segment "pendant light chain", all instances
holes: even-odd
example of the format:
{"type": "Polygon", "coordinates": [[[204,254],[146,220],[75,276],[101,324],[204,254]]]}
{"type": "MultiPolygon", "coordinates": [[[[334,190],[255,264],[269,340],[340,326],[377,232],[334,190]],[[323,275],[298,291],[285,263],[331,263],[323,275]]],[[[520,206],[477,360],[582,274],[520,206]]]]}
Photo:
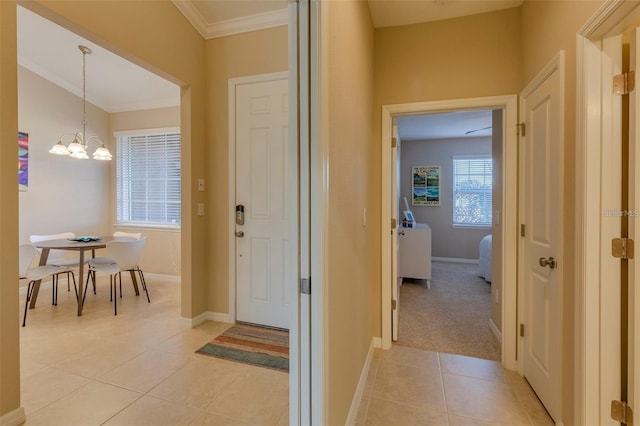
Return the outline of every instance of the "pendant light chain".
{"type": "Polygon", "coordinates": [[[83,132],[82,136],[83,140],[82,143],[85,144],[86,134],[86,123],[87,125],[86,116],[86,54],[92,52],[85,49],[81,49],[83,54],[83,122],[82,120],[83,132]]]}

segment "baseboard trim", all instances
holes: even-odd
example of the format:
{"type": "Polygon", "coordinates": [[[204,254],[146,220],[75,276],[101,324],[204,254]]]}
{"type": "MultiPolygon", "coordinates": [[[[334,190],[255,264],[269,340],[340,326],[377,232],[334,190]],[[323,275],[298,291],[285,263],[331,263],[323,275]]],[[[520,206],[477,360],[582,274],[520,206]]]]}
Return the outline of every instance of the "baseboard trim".
{"type": "Polygon", "coordinates": [[[365,362],[361,371],[360,377],[352,402],[347,419],[345,423],[346,426],[355,426],[358,413],[364,392],[373,354],[375,348],[380,348],[382,345],[382,341],[380,337],[373,337],[371,341],[365,362]]]}
{"type": "Polygon", "coordinates": [[[502,343],[502,335],[500,331],[497,327],[493,321],[493,319],[491,319],[490,318],[489,323],[490,328],[497,338],[500,343],[502,343]]]}
{"type": "Polygon", "coordinates": [[[193,318],[188,318],[182,317],[179,322],[186,328],[193,328],[207,321],[214,321],[233,324],[228,313],[221,313],[215,312],[207,311],[193,318]]]}
{"type": "Polygon", "coordinates": [[[0,425],[5,426],[17,426],[22,424],[26,422],[26,417],[24,407],[20,407],[7,413],[1,416],[0,417],[0,425]]]}
{"type": "Polygon", "coordinates": [[[153,273],[148,273],[143,271],[146,278],[156,278],[168,281],[179,283],[181,282],[181,276],[169,275],[153,273]]]}
{"type": "Polygon", "coordinates": [[[432,261],[446,262],[449,263],[458,263],[475,264],[479,264],[479,260],[475,259],[452,258],[441,257],[432,257],[432,261]]]}

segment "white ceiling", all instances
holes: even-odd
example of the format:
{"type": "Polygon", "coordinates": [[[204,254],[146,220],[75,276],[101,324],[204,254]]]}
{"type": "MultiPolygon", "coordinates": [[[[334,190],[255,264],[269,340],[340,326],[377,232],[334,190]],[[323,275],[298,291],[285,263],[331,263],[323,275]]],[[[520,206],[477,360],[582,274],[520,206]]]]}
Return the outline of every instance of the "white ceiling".
{"type": "Polygon", "coordinates": [[[444,139],[472,137],[492,136],[492,110],[472,110],[470,111],[460,111],[444,113],[435,113],[431,114],[402,116],[397,117],[398,131],[398,135],[401,141],[433,139],[444,139]]]}
{"type": "Polygon", "coordinates": [[[154,108],[179,105],[180,99],[180,91],[179,87],[87,40],[22,7],[18,7],[18,64],[76,95],[82,97],[82,54],[77,45],[87,45],[94,52],[86,56],[86,86],[87,100],[93,104],[110,113],[124,111],[154,108]]]}
{"type": "MultiPolygon", "coordinates": [[[[108,112],[116,112],[179,105],[179,87],[57,25],[22,7],[18,7],[18,60],[19,64],[78,96],[82,96],[82,55],[77,46],[81,44],[90,47],[94,52],[87,56],[87,100],[108,112]]],[[[287,24],[287,0],[172,0],[176,6],[206,39],[287,24]]],[[[495,10],[519,6],[523,1],[457,0],[368,0],[374,27],[409,24],[487,12],[495,10]]]]}

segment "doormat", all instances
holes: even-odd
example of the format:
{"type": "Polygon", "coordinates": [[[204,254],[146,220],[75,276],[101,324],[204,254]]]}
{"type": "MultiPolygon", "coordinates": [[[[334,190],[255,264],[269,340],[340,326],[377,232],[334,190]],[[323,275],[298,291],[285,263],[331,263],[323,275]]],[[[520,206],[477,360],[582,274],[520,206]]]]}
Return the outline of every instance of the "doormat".
{"type": "Polygon", "coordinates": [[[277,370],[285,372],[289,372],[289,331],[240,324],[236,324],[196,351],[196,353],[277,370]]]}

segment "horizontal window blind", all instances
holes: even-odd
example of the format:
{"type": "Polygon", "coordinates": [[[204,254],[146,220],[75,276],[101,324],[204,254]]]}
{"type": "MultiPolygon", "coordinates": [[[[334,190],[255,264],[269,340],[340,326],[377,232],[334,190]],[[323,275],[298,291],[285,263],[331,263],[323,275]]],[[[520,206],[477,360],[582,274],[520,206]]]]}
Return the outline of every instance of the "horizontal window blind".
{"type": "Polygon", "coordinates": [[[181,167],[180,162],[181,146],[179,133],[162,133],[158,134],[146,134],[124,135],[118,136],[116,162],[117,221],[122,224],[131,223],[168,225],[179,225],[181,221],[181,167]]]}
{"type": "Polygon", "coordinates": [[[490,156],[475,156],[473,157],[453,157],[453,224],[467,226],[492,226],[492,200],[493,164],[490,156]]]}

